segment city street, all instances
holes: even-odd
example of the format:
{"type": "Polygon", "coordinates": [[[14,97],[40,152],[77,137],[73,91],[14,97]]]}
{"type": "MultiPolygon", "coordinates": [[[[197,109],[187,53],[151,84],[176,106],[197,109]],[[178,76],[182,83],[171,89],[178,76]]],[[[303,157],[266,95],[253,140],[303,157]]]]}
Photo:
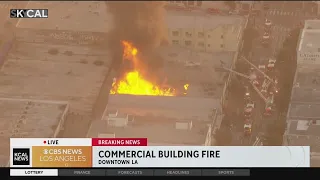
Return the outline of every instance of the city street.
{"type": "Polygon", "coordinates": [[[266,15],[268,19],[269,19],[275,24],[280,27],[285,28],[293,28],[297,27],[297,25],[307,19],[309,19],[316,18],[316,14],[309,8],[308,9],[308,5],[305,5],[305,8],[303,9],[302,3],[297,1],[297,2],[292,1],[288,2],[284,1],[279,1],[281,2],[268,2],[271,4],[270,9],[267,11],[266,15]]]}
{"type": "MultiPolygon", "coordinates": [[[[255,103],[255,107],[254,111],[252,115],[252,136],[245,138],[243,135],[244,118],[243,115],[244,102],[238,99],[234,94],[234,104],[237,104],[236,112],[240,112],[234,123],[233,132],[233,140],[232,145],[252,145],[255,141],[257,136],[263,134],[268,135],[268,129],[274,122],[274,120],[277,120],[277,111],[273,112],[273,114],[269,117],[264,117],[263,114],[265,110],[265,103],[258,93],[253,90],[251,95],[255,103]]],[[[289,32],[294,26],[284,26],[283,23],[288,17],[286,17],[279,21],[277,15],[273,16],[267,16],[271,20],[273,24],[271,28],[271,34],[270,32],[271,42],[270,47],[263,47],[261,43],[262,36],[263,36],[265,31],[264,29],[265,17],[267,17],[263,15],[254,19],[253,18],[255,28],[259,31],[259,37],[254,40],[251,59],[250,59],[255,66],[263,65],[267,65],[269,58],[275,57],[275,56],[278,51],[282,46],[283,42],[287,36],[289,32]]],[[[270,12],[275,10],[271,9],[267,14],[271,14],[270,12]]],[[[245,82],[248,81],[245,79],[241,79],[245,82]]],[[[297,20],[295,20],[295,24],[298,24],[297,20]]],[[[278,9],[279,12],[284,12],[280,10],[282,9],[278,9]]],[[[291,20],[295,18],[289,17],[291,20]]],[[[244,94],[241,95],[243,99],[244,94]]]]}

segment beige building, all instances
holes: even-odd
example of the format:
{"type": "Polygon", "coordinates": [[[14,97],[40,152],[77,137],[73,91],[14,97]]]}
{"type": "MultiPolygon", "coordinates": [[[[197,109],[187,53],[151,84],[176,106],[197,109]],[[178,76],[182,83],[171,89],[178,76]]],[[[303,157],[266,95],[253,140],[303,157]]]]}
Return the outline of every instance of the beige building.
{"type": "Polygon", "coordinates": [[[245,22],[245,18],[238,16],[215,16],[202,14],[198,13],[178,14],[174,14],[168,13],[167,18],[169,41],[170,45],[178,45],[198,51],[203,52],[231,51],[237,51],[240,40],[245,22]]]}
{"type": "Polygon", "coordinates": [[[320,167],[320,111],[319,113],[320,105],[320,77],[320,46],[319,42],[320,38],[320,20],[306,20],[304,28],[300,33],[300,39],[297,48],[297,66],[291,94],[291,99],[289,104],[286,123],[287,127],[284,134],[283,145],[290,146],[310,146],[311,150],[311,167],[320,167]]]}

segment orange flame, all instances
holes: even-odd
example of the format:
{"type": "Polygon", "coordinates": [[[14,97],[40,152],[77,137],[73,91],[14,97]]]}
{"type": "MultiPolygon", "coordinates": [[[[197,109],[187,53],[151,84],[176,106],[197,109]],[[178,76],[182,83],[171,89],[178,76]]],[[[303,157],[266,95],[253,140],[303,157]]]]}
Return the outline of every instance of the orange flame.
{"type": "MultiPolygon", "coordinates": [[[[123,41],[122,44],[124,48],[123,56],[125,60],[126,59],[133,61],[134,67],[135,65],[135,70],[128,72],[124,75],[122,79],[118,80],[115,80],[112,85],[112,87],[110,91],[110,94],[120,94],[139,95],[160,96],[175,96],[176,94],[176,90],[172,88],[162,88],[158,85],[146,80],[136,67],[139,61],[138,56],[138,49],[135,47],[130,43],[126,41],[123,41]]],[[[185,88],[189,86],[188,84],[185,88]]]]}

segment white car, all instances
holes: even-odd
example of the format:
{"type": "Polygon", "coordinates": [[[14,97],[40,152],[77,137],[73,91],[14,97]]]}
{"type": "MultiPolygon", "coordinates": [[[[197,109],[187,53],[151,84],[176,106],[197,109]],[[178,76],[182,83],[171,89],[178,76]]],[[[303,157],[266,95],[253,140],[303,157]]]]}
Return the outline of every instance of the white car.
{"type": "Polygon", "coordinates": [[[246,108],[254,108],[255,107],[254,103],[247,103],[246,108]]]}
{"type": "Polygon", "coordinates": [[[270,20],[266,19],[265,24],[267,26],[271,26],[272,24],[272,22],[270,20]]]}
{"type": "Polygon", "coordinates": [[[270,68],[274,68],[275,66],[275,64],[274,63],[270,63],[266,66],[270,69],[270,68]]]}
{"type": "Polygon", "coordinates": [[[270,58],[268,62],[268,63],[272,63],[275,64],[276,62],[276,60],[272,58],[270,58]]]}
{"type": "Polygon", "coordinates": [[[259,65],[258,68],[263,71],[264,70],[266,69],[266,66],[264,65],[259,65]]]}
{"type": "Polygon", "coordinates": [[[269,39],[270,37],[271,36],[267,33],[266,32],[263,36],[263,39],[269,39]]]}

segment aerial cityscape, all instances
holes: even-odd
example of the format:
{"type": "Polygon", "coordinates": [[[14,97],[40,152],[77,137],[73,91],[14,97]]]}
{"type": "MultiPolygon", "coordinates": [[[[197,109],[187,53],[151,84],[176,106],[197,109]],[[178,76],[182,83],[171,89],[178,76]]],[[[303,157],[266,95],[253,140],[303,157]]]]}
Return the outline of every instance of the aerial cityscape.
{"type": "Polygon", "coordinates": [[[99,1],[81,2],[71,1],[1,1],[0,6],[0,22],[2,26],[0,45],[0,137],[3,144],[0,149],[0,166],[8,166],[10,138],[95,138],[147,138],[150,146],[311,146],[311,167],[320,167],[320,89],[317,89],[320,84],[320,3],[316,1],[150,1],[143,2],[99,1]],[[47,18],[12,18],[8,12],[14,9],[48,9],[47,18]]]}

